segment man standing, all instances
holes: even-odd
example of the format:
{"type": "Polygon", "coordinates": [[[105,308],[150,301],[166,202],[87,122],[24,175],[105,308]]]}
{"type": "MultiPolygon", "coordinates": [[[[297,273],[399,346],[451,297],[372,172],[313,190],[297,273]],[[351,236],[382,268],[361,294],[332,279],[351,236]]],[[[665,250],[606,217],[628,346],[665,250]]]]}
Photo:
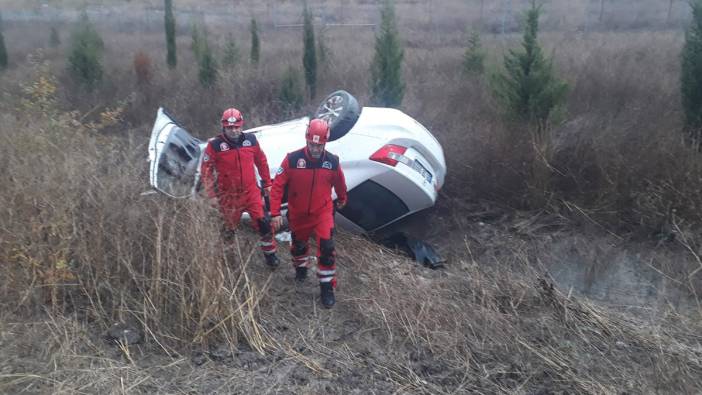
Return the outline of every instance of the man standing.
{"type": "Polygon", "coordinates": [[[271,188],[271,179],[266,157],[260,147],[254,134],[241,132],[244,123],[242,113],[233,107],[225,110],[221,118],[222,130],[221,134],[209,140],[204,154],[201,171],[204,187],[209,197],[217,200],[228,232],[232,233],[238,225],[244,210],[250,214],[253,227],[260,235],[259,244],[262,250],[267,264],[274,269],[279,263],[276,254],[276,246],[270,224],[265,218],[260,190],[257,184],[255,168],[258,169],[264,193],[268,196],[271,188]]]}
{"type": "Polygon", "coordinates": [[[318,265],[318,277],[320,282],[321,300],[324,307],[330,308],[336,303],[333,291],[336,286],[335,265],[335,253],[333,240],[334,224],[334,204],[331,193],[333,186],[338,198],[335,207],[343,209],[347,200],[347,192],[344,174],[340,166],[339,158],[324,149],[330,133],[329,127],[325,121],[313,118],[306,131],[306,147],[287,154],[280,167],[274,180],[270,203],[273,230],[279,228],[282,223],[280,211],[281,202],[287,187],[289,225],[292,235],[291,253],[297,281],[304,281],[307,275],[308,265],[308,240],[312,233],[316,234],[318,265]]]}

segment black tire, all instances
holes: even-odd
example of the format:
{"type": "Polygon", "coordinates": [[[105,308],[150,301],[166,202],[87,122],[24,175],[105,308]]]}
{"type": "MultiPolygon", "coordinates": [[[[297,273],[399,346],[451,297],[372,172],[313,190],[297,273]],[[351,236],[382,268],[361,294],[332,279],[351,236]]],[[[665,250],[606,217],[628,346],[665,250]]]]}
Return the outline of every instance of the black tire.
{"type": "Polygon", "coordinates": [[[329,123],[330,127],[330,136],[329,141],[334,141],[344,136],[350,131],[357,121],[360,115],[361,109],[355,97],[343,90],[339,90],[332,93],[324,99],[314,114],[313,118],[323,119],[329,123]]]}

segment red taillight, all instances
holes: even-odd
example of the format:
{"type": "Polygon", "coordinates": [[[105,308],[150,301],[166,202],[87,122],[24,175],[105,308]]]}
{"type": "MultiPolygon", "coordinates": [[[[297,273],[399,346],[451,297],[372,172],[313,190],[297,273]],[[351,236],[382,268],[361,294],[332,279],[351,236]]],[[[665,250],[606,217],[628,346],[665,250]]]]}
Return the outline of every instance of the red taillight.
{"type": "Polygon", "coordinates": [[[398,162],[408,162],[408,158],[403,155],[408,148],[400,146],[391,144],[387,144],[371,155],[370,160],[372,160],[386,164],[392,166],[396,166],[398,162]]]}

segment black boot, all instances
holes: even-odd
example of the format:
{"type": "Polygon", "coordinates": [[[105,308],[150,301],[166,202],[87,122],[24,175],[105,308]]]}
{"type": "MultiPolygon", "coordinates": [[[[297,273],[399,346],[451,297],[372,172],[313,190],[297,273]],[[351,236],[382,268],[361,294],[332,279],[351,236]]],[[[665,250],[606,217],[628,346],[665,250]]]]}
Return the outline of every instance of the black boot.
{"type": "Polygon", "coordinates": [[[334,306],[335,302],[335,298],[331,282],[324,282],[320,284],[321,295],[321,299],[322,305],[326,308],[330,308],[334,306]]]}
{"type": "Polygon", "coordinates": [[[264,254],[265,260],[267,265],[272,269],[273,269],[279,266],[279,260],[274,252],[273,254],[264,254]]]}
{"type": "Polygon", "coordinates": [[[307,277],[308,268],[303,266],[299,266],[295,268],[295,280],[298,282],[304,282],[307,277]]]}

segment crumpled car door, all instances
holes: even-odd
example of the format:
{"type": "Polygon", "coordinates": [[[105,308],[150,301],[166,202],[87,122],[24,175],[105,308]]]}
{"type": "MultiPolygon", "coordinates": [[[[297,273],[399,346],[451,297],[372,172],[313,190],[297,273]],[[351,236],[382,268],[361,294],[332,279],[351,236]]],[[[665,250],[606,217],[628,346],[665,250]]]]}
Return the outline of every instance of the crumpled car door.
{"type": "Polygon", "coordinates": [[[200,176],[200,163],[205,142],[192,136],[172,119],[163,108],[159,108],[152,132],[148,148],[148,156],[150,164],[150,183],[153,188],[171,197],[178,198],[185,198],[193,196],[196,192],[200,176]]]}

